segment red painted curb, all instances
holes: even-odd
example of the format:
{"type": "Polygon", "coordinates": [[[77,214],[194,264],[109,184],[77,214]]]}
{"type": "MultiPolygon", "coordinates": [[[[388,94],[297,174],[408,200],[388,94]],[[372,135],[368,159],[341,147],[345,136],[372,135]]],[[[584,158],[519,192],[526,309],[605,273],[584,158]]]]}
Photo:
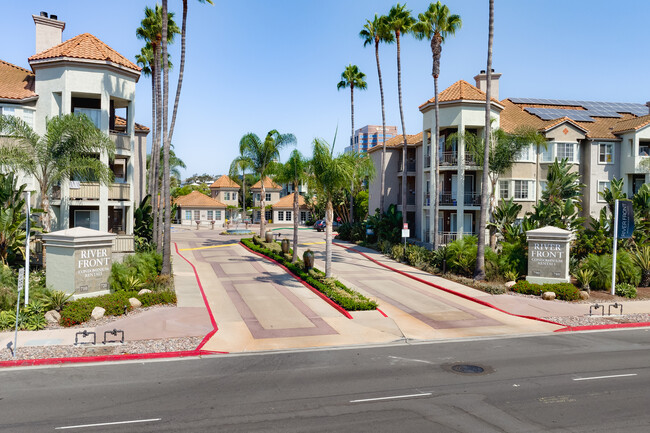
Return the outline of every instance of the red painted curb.
{"type": "Polygon", "coordinates": [[[268,260],[274,263],[279,266],[303,285],[322,299],[333,307],[342,314],[349,319],[353,319],[353,317],[345,310],[325,295],[304,281],[299,277],[293,273],[287,268],[283,265],[275,260],[263,254],[257,252],[247,247],[247,246],[240,242],[239,244],[252,253],[268,260]]]}
{"type": "Polygon", "coordinates": [[[112,355],[96,356],[72,357],[54,358],[32,359],[0,361],[0,368],[5,367],[52,365],[56,365],[72,363],[81,363],[98,362],[147,359],[178,358],[215,354],[225,354],[229,352],[221,352],[202,350],[203,345],[217,332],[218,328],[209,305],[197,272],[193,264],[182,255],[178,250],[176,242],[175,246],[177,254],[192,266],[205,304],[207,309],[213,326],[213,330],[205,336],[196,349],[189,351],[161,352],[153,353],[112,355]]]}
{"type": "Polygon", "coordinates": [[[561,324],[537,317],[514,314],[499,308],[487,302],[438,285],[409,274],[382,263],[362,252],[354,249],[352,247],[337,243],[332,243],[335,245],[356,252],[369,260],[381,266],[414,280],[438,289],[462,298],[479,304],[496,310],[509,315],[522,318],[529,319],[552,324],[562,326],[561,324]]]}
{"type": "Polygon", "coordinates": [[[388,317],[381,309],[377,308],[377,311],[380,311],[378,312],[384,316],[384,317],[388,317]]]}
{"type": "Polygon", "coordinates": [[[623,323],[611,324],[597,325],[577,326],[573,327],[569,326],[555,331],[553,332],[567,332],[580,331],[595,330],[612,329],[629,328],[646,327],[650,327],[650,322],[640,322],[638,323],[623,323]]]}

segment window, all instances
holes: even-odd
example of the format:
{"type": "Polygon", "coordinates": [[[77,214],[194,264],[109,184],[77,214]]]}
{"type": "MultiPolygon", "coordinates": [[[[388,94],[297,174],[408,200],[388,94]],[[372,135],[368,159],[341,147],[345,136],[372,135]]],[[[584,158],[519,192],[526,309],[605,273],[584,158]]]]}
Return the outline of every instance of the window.
{"type": "Polygon", "coordinates": [[[541,162],[552,162],[553,158],[554,143],[548,143],[547,144],[546,148],[542,147],[541,148],[541,162]]]}
{"type": "Polygon", "coordinates": [[[300,221],[301,223],[305,223],[307,219],[307,212],[303,211],[301,211],[300,214],[300,221]]]}
{"type": "Polygon", "coordinates": [[[500,198],[504,199],[508,199],[509,197],[509,181],[505,180],[501,180],[499,183],[499,194],[500,198]]]}
{"type": "Polygon", "coordinates": [[[271,193],[266,193],[265,197],[265,201],[271,201],[271,193]]]}
{"type": "Polygon", "coordinates": [[[599,163],[609,164],[613,163],[613,143],[599,143],[599,163]]]}
{"type": "Polygon", "coordinates": [[[83,227],[92,229],[99,230],[99,210],[75,210],[74,215],[74,227],[83,227]]]}
{"type": "Polygon", "coordinates": [[[286,211],[285,213],[285,217],[286,221],[292,221],[292,211],[286,211]]]}
{"type": "Polygon", "coordinates": [[[650,146],[646,144],[639,144],[639,156],[650,156],[650,146]]]}
{"type": "Polygon", "coordinates": [[[528,187],[528,181],[516,180],[514,182],[514,198],[518,200],[527,199],[529,198],[528,187]]]}
{"type": "Polygon", "coordinates": [[[200,220],[200,212],[199,210],[195,210],[194,213],[194,220],[200,220]]]}
{"type": "Polygon", "coordinates": [[[214,212],[213,210],[208,210],[207,213],[207,218],[210,222],[211,221],[213,220],[213,216],[214,212]]]}
{"type": "Polygon", "coordinates": [[[215,213],[215,218],[216,220],[220,220],[222,219],[221,216],[221,210],[216,210],[215,213]]]}
{"type": "Polygon", "coordinates": [[[272,211],[270,210],[266,210],[265,213],[265,218],[268,222],[268,220],[272,220],[272,211]]]}
{"type": "Polygon", "coordinates": [[[539,182],[540,186],[540,192],[542,193],[546,190],[548,181],[541,181],[539,182]]]}
{"type": "Polygon", "coordinates": [[[574,143],[556,143],[556,152],[557,150],[556,158],[559,160],[566,159],[570,162],[575,162],[574,151],[574,143]]]}
{"type": "Polygon", "coordinates": [[[237,192],[232,192],[232,200],[237,200],[237,192]]]}
{"type": "Polygon", "coordinates": [[[15,108],[13,107],[2,106],[4,107],[0,107],[0,114],[4,115],[5,116],[15,116],[15,108]]]}
{"type": "Polygon", "coordinates": [[[284,212],[282,211],[278,211],[278,221],[284,221],[284,212]]]}
{"type": "Polygon", "coordinates": [[[185,218],[186,220],[190,220],[192,219],[192,215],[190,210],[186,210],[185,213],[185,218]]]}
{"type": "Polygon", "coordinates": [[[23,121],[33,128],[34,126],[34,111],[29,109],[23,108],[23,121]]]}
{"type": "Polygon", "coordinates": [[[610,182],[608,181],[598,181],[598,186],[597,201],[600,202],[605,202],[601,195],[605,190],[610,188],[610,182]]]}
{"type": "Polygon", "coordinates": [[[96,109],[86,108],[74,107],[74,114],[85,114],[93,123],[97,128],[100,128],[101,122],[101,109],[96,109]]]}
{"type": "Polygon", "coordinates": [[[262,194],[258,193],[256,195],[256,201],[261,201],[261,195],[262,194]]]}
{"type": "Polygon", "coordinates": [[[224,192],[224,200],[230,200],[230,192],[224,192]]]}
{"type": "Polygon", "coordinates": [[[520,150],[515,159],[518,162],[530,162],[534,161],[533,156],[533,152],[532,145],[527,145],[520,150]]]}

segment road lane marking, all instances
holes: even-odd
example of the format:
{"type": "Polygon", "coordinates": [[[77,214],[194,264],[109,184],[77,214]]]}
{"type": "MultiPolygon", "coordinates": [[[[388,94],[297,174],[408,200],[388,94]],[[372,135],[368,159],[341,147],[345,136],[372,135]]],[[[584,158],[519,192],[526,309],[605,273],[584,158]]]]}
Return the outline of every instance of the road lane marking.
{"type": "Polygon", "coordinates": [[[57,430],[69,429],[84,428],[103,426],[118,425],[138,423],[152,422],[161,421],[161,418],[154,419],[133,420],[127,421],[112,422],[78,425],[58,427],[54,428],[57,430]]]}
{"type": "Polygon", "coordinates": [[[389,356],[387,357],[396,360],[398,360],[414,362],[430,364],[434,364],[433,363],[429,361],[416,359],[406,358],[394,356],[389,356]]]}
{"type": "Polygon", "coordinates": [[[356,403],[365,402],[378,401],[396,399],[412,398],[419,397],[429,396],[433,394],[431,393],[421,393],[419,394],[401,395],[397,396],[393,396],[373,398],[353,400],[350,401],[350,403],[356,403]]]}
{"type": "Polygon", "coordinates": [[[311,242],[298,244],[301,245],[310,245],[323,244],[327,243],[325,241],[322,241],[318,242],[311,242]]]}
{"type": "Polygon", "coordinates": [[[593,377],[577,378],[573,378],[573,381],[594,380],[599,379],[617,378],[622,377],[624,377],[637,376],[636,372],[631,374],[623,374],[617,375],[601,376],[593,377]]]}
{"type": "Polygon", "coordinates": [[[198,250],[215,248],[232,246],[237,245],[239,245],[236,243],[233,243],[229,244],[224,244],[209,246],[203,247],[191,248],[179,249],[179,251],[187,251],[198,250]]]}

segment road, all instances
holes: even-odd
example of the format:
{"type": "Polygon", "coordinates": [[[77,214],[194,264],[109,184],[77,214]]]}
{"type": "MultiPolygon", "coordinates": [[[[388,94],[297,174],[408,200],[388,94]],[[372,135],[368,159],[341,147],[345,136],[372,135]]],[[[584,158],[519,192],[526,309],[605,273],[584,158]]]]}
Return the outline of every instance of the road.
{"type": "Polygon", "coordinates": [[[650,372],[649,367],[650,331],[632,330],[508,338],[497,338],[390,346],[239,355],[223,355],[200,359],[0,371],[0,432],[97,431],[167,432],[182,431],[248,432],[267,431],[290,432],[334,431],[371,432],[520,432],[647,431],[650,424],[649,401],[650,372]],[[450,369],[458,363],[481,366],[485,371],[480,374],[461,374],[450,369]]]}

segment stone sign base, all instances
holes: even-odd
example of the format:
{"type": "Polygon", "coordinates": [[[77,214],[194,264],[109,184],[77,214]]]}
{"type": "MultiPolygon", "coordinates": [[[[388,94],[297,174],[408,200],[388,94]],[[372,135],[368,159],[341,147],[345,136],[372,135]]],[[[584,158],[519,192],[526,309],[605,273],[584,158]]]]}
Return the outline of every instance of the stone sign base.
{"type": "Polygon", "coordinates": [[[527,231],[526,233],[528,245],[528,273],[526,280],[534,284],[559,283],[570,282],[569,267],[569,256],[570,242],[573,237],[572,232],[558,228],[548,226],[543,228],[527,231]]]}

